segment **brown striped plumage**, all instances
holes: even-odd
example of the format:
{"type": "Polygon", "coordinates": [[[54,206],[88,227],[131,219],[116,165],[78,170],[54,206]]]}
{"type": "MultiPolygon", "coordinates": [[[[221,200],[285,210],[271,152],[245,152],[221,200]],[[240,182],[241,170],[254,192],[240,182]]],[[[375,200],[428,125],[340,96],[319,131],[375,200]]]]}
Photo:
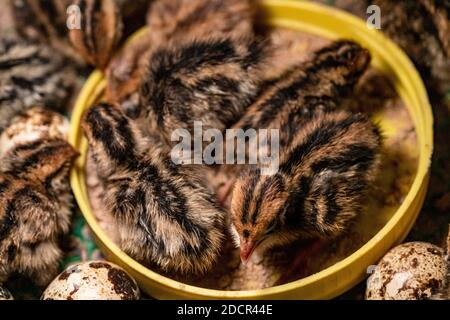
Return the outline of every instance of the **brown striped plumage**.
{"type": "Polygon", "coordinates": [[[76,80],[72,70],[64,69],[64,62],[63,58],[48,47],[43,45],[35,45],[21,40],[4,38],[0,40],[0,133],[9,125],[12,118],[26,110],[35,106],[39,106],[59,111],[64,111],[66,107],[76,80]]]}
{"type": "MultiPolygon", "coordinates": [[[[93,2],[86,4],[87,10],[82,13],[79,17],[75,15],[77,13],[76,9],[72,10],[68,10],[72,4],[76,4],[76,0],[10,0],[15,22],[15,28],[21,36],[26,39],[49,45],[67,57],[79,67],[85,67],[85,61],[70,43],[69,34],[68,22],[75,23],[77,18],[91,17],[92,8],[101,4],[101,1],[108,5],[108,0],[98,0],[95,5],[93,2]]],[[[150,0],[112,0],[118,9],[118,19],[123,22],[124,30],[124,37],[126,37],[140,27],[145,24],[146,14],[150,0]]],[[[89,62],[95,62],[96,58],[91,55],[87,56],[89,62]]],[[[78,2],[82,8],[85,4],[78,2]]],[[[92,32],[86,28],[87,32],[92,32]]],[[[77,43],[77,47],[81,44],[77,43]]]]}
{"type": "Polygon", "coordinates": [[[276,82],[267,88],[254,104],[249,107],[245,115],[232,128],[247,130],[251,128],[260,129],[264,128],[271,129],[280,129],[280,149],[288,146],[303,124],[309,121],[313,115],[334,110],[342,99],[352,92],[353,87],[368,67],[370,60],[370,53],[353,41],[341,40],[333,43],[315,52],[309,61],[301,64],[283,76],[276,82]]]}
{"type": "Polygon", "coordinates": [[[222,245],[225,215],[223,210],[215,203],[213,194],[207,187],[198,167],[188,166],[175,166],[169,156],[170,150],[150,137],[144,137],[131,119],[125,116],[120,107],[107,104],[99,104],[87,111],[82,123],[83,128],[88,138],[91,152],[97,167],[98,174],[104,185],[104,203],[107,210],[116,220],[119,231],[121,248],[135,259],[147,265],[156,266],[164,271],[173,271],[183,273],[201,273],[210,269],[216,261],[222,245]]]}
{"type": "Polygon", "coordinates": [[[104,69],[108,63],[118,46],[122,36],[123,28],[122,20],[117,3],[113,0],[78,0],[74,3],[79,6],[81,13],[81,29],[72,29],[70,32],[70,39],[73,45],[85,60],[89,63],[99,68],[104,69]]]}
{"type": "Polygon", "coordinates": [[[246,130],[252,128],[279,129],[280,168],[277,174],[270,176],[261,175],[259,167],[230,168],[235,171],[244,169],[234,188],[231,203],[233,222],[233,233],[241,248],[241,254],[244,260],[248,258],[254,249],[262,243],[269,246],[291,241],[303,236],[334,236],[345,230],[353,218],[357,216],[363,204],[363,197],[376,167],[380,139],[378,131],[364,116],[335,111],[341,100],[349,94],[360,77],[367,68],[370,60],[369,52],[352,41],[342,40],[333,43],[317,51],[308,62],[304,63],[281,78],[266,90],[234,127],[246,130]]]}
{"type": "Polygon", "coordinates": [[[333,237],[342,233],[348,229],[354,219],[363,211],[366,193],[376,173],[381,140],[379,131],[366,117],[360,114],[352,115],[342,110],[326,113],[318,114],[305,123],[288,148],[281,152],[279,171],[273,176],[262,176],[258,167],[246,169],[238,180],[234,188],[231,209],[236,238],[241,247],[241,255],[244,261],[248,258],[256,247],[264,247],[283,244],[304,237],[317,237],[322,238],[333,237]]]}
{"type": "Polygon", "coordinates": [[[60,237],[69,231],[71,211],[73,201],[69,183],[68,174],[72,162],[77,155],[74,149],[64,140],[54,137],[50,133],[46,138],[40,131],[37,139],[20,143],[10,149],[0,158],[0,282],[6,281],[11,274],[18,273],[29,277],[32,281],[41,286],[47,285],[57,274],[62,253],[58,244],[60,237]]]}
{"type": "MultiPolygon", "coordinates": [[[[127,107],[130,107],[129,101],[136,101],[132,96],[138,89],[142,79],[145,75],[148,64],[153,62],[151,57],[158,49],[167,49],[171,43],[191,43],[195,41],[204,41],[209,40],[213,37],[248,38],[253,36],[253,25],[254,11],[253,0],[156,0],[151,2],[148,15],[148,25],[151,31],[130,43],[126,44],[124,49],[112,60],[107,72],[108,83],[106,93],[107,100],[118,104],[126,101],[127,107]]],[[[130,114],[139,114],[139,104],[133,103],[134,108],[130,114]]]]}
{"type": "Polygon", "coordinates": [[[15,27],[19,34],[26,39],[36,42],[46,44],[56,49],[59,53],[64,55],[79,66],[85,65],[83,61],[70,44],[66,23],[68,16],[66,12],[73,0],[8,0],[11,2],[12,12],[14,16],[15,27]]]}
{"type": "MultiPolygon", "coordinates": [[[[294,68],[266,87],[258,98],[247,110],[241,119],[231,129],[241,129],[245,131],[251,129],[276,129],[279,133],[279,146],[280,150],[287,148],[303,125],[315,115],[335,110],[341,101],[349,95],[358,80],[368,67],[370,60],[370,53],[353,41],[341,40],[332,43],[314,53],[310,59],[294,68]]],[[[234,179],[245,166],[239,165],[233,166],[226,165],[219,167],[219,173],[228,176],[230,181],[234,179]]],[[[221,202],[225,203],[229,201],[229,197],[233,183],[229,182],[218,191],[221,202]]],[[[247,149],[245,155],[247,159],[249,154],[256,154],[257,150],[247,149]]],[[[224,149],[224,153],[234,152],[235,159],[237,148],[230,150],[224,149]]],[[[225,147],[231,145],[233,141],[227,141],[225,147]]]]}
{"type": "Polygon", "coordinates": [[[194,121],[202,122],[204,131],[211,128],[222,131],[229,127],[239,119],[258,93],[259,87],[259,68],[265,56],[265,48],[264,43],[257,39],[251,38],[234,39],[227,36],[189,42],[180,45],[172,44],[155,52],[150,59],[148,72],[144,78],[140,89],[141,105],[144,109],[143,120],[152,132],[159,132],[168,144],[172,144],[171,135],[177,129],[185,129],[192,133],[194,128],[194,121]]]}

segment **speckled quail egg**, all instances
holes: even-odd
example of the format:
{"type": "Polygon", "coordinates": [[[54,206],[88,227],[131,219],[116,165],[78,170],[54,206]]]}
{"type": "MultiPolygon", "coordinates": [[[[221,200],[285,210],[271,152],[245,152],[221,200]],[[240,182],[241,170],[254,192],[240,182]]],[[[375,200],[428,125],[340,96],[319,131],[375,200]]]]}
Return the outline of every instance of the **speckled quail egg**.
{"type": "Polygon", "coordinates": [[[0,284],[0,300],[14,300],[14,299],[11,293],[4,287],[3,288],[0,284]]]}
{"type": "Polygon", "coordinates": [[[5,154],[10,148],[19,144],[36,141],[40,139],[66,139],[69,128],[69,121],[62,115],[40,107],[34,107],[21,114],[14,117],[8,127],[0,134],[0,155],[5,154]]]}
{"type": "Polygon", "coordinates": [[[137,285],[134,279],[129,276],[123,269],[111,263],[103,261],[92,261],[78,264],[69,267],[63,272],[50,284],[41,297],[42,300],[136,300],[140,299],[140,293],[137,285]]]}
{"type": "Polygon", "coordinates": [[[398,246],[389,251],[380,261],[369,278],[367,284],[366,299],[371,300],[411,300],[426,299],[430,298],[432,294],[446,286],[448,269],[448,266],[444,250],[432,244],[420,242],[410,242],[398,246]]]}

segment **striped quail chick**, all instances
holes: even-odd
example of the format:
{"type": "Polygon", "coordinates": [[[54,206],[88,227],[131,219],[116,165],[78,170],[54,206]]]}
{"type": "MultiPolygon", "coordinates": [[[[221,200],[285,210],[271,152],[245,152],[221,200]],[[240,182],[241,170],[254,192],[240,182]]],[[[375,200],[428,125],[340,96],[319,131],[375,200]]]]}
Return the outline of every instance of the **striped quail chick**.
{"type": "MultiPolygon", "coordinates": [[[[71,211],[73,201],[69,181],[68,173],[72,162],[77,155],[76,151],[64,140],[60,138],[64,133],[57,134],[53,132],[44,133],[42,126],[37,124],[38,120],[49,121],[54,124],[61,122],[60,115],[53,113],[54,119],[49,119],[52,114],[43,110],[39,116],[39,110],[33,110],[34,114],[27,117],[22,115],[12,120],[17,128],[21,127],[20,122],[29,122],[31,127],[38,128],[34,134],[31,130],[25,135],[19,132],[14,137],[14,131],[10,131],[10,141],[18,142],[1,154],[0,166],[0,282],[5,281],[14,273],[21,274],[27,276],[39,286],[45,286],[57,275],[62,254],[58,244],[60,237],[69,231],[71,211]]],[[[27,128],[26,123],[22,127],[27,128]]]]}
{"type": "Polygon", "coordinates": [[[341,101],[351,93],[355,85],[363,73],[367,70],[370,60],[369,52],[354,42],[346,40],[339,40],[315,52],[309,61],[301,64],[283,76],[276,82],[265,90],[253,105],[249,107],[246,113],[232,128],[246,130],[251,128],[258,129],[280,129],[280,148],[288,146],[301,127],[316,114],[335,110],[341,101]]]}
{"type": "Polygon", "coordinates": [[[341,100],[349,94],[360,77],[368,67],[370,56],[368,52],[352,41],[342,40],[333,43],[317,51],[309,62],[304,63],[287,74],[272,86],[268,88],[234,127],[243,129],[256,128],[279,129],[279,171],[274,175],[264,177],[258,167],[246,168],[235,184],[231,202],[231,208],[234,233],[241,248],[241,259],[247,260],[255,248],[261,245],[265,247],[290,241],[306,235],[324,237],[334,236],[344,231],[359,212],[363,203],[363,196],[376,168],[380,138],[377,129],[365,117],[336,111],[341,100]],[[327,211],[331,211],[335,218],[327,220],[327,211]],[[328,209],[328,201],[334,201],[338,204],[328,209]]]}
{"type": "MultiPolygon", "coordinates": [[[[69,0],[10,0],[15,23],[15,27],[19,34],[26,39],[45,44],[47,44],[61,53],[68,58],[79,67],[85,67],[85,61],[70,43],[68,23],[76,27],[76,23],[82,21],[83,17],[89,17],[90,24],[92,24],[93,12],[100,5],[109,5],[110,1],[100,0],[92,2],[69,0]],[[83,12],[78,11],[76,7],[69,7],[73,4],[78,4],[80,9],[83,8],[83,12]]],[[[128,36],[138,28],[145,24],[145,18],[149,2],[148,0],[113,0],[114,4],[117,8],[118,16],[125,29],[123,33],[124,37],[128,36]]],[[[92,29],[85,24],[85,30],[87,35],[92,35],[92,29]]],[[[94,62],[99,59],[86,54],[89,62],[94,62]]],[[[104,39],[96,39],[96,41],[104,41],[104,39]]]]}
{"type": "Polygon", "coordinates": [[[50,46],[69,59],[78,66],[82,67],[84,63],[79,55],[70,44],[67,25],[68,15],[67,10],[74,0],[10,0],[12,11],[15,23],[15,28],[20,36],[30,41],[44,44],[50,46]]]}
{"type": "Polygon", "coordinates": [[[107,70],[107,80],[106,100],[115,103],[125,103],[127,114],[136,118],[140,112],[138,99],[135,97],[151,56],[158,48],[167,47],[168,43],[190,42],[194,39],[199,40],[209,39],[213,36],[252,37],[253,33],[254,6],[252,0],[158,0],[152,1],[148,13],[148,25],[151,31],[130,43],[126,44],[124,48],[113,59],[107,70]]]}
{"type": "Polygon", "coordinates": [[[171,135],[177,129],[187,129],[193,137],[194,121],[201,122],[204,130],[215,129],[223,132],[239,119],[258,93],[260,81],[260,66],[265,57],[265,44],[256,38],[242,38],[237,40],[227,36],[201,40],[190,41],[183,44],[171,44],[156,51],[150,59],[148,71],[145,75],[140,90],[140,104],[144,110],[141,119],[151,132],[159,132],[166,143],[171,144],[171,135]]]}
{"type": "Polygon", "coordinates": [[[355,218],[363,211],[366,193],[377,171],[381,140],[378,128],[369,121],[365,115],[353,114],[343,111],[334,111],[327,113],[319,113],[306,122],[293,138],[288,148],[280,150],[279,171],[273,175],[262,175],[258,167],[250,167],[242,173],[234,188],[231,207],[233,226],[232,230],[236,241],[240,246],[242,260],[246,261],[256,248],[264,249],[278,245],[282,245],[303,238],[333,238],[348,230],[355,218]]]}
{"type": "MultiPolygon", "coordinates": [[[[368,67],[370,60],[370,55],[368,51],[352,41],[341,40],[330,44],[315,52],[310,59],[294,68],[265,89],[255,102],[248,109],[244,116],[231,128],[245,130],[252,129],[279,129],[279,149],[282,150],[288,147],[303,125],[311,120],[313,116],[335,110],[341,101],[351,93],[356,83],[368,67]]],[[[224,204],[228,202],[234,180],[245,166],[241,165],[224,165],[219,168],[219,174],[229,177],[229,182],[224,184],[218,191],[219,200],[224,204]]],[[[245,158],[249,158],[249,152],[256,154],[257,150],[246,150],[245,158]]],[[[234,151],[234,157],[238,156],[235,150],[224,150],[225,153],[234,151]]],[[[226,146],[233,145],[234,141],[227,141],[226,146]]]]}
{"type": "Polygon", "coordinates": [[[218,257],[223,242],[225,213],[215,202],[212,192],[207,188],[197,167],[185,166],[175,166],[168,155],[170,151],[151,138],[144,137],[131,119],[125,116],[120,107],[107,104],[99,104],[88,110],[82,122],[82,126],[88,138],[90,147],[99,177],[103,181],[105,192],[104,203],[109,213],[116,219],[120,237],[120,246],[130,256],[144,264],[157,267],[165,272],[192,273],[202,273],[211,269],[218,257]]]}
{"type": "Polygon", "coordinates": [[[59,111],[63,111],[70,97],[71,92],[75,84],[75,78],[71,70],[64,69],[64,59],[46,46],[33,44],[20,40],[7,38],[0,41],[0,133],[8,126],[12,118],[26,110],[35,106],[39,106],[59,111]]]}

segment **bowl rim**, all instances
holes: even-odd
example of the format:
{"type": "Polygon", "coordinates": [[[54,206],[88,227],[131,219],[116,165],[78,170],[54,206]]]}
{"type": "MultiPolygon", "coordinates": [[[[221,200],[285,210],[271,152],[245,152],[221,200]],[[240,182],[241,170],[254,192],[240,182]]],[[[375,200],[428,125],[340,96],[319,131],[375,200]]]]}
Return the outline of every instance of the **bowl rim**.
{"type": "MultiPolygon", "coordinates": [[[[308,277],[284,284],[263,289],[234,291],[228,291],[204,288],[185,284],[159,274],[145,267],[124,253],[106,234],[101,228],[91,210],[84,191],[84,156],[79,159],[71,172],[71,183],[78,206],[97,240],[122,262],[139,274],[166,288],[177,291],[181,290],[184,295],[206,298],[238,299],[247,298],[259,298],[263,296],[273,296],[308,286],[321,279],[343,270],[357,261],[374,249],[377,244],[385,238],[392,237],[394,233],[398,239],[404,239],[411,228],[417,216],[418,211],[399,236],[394,230],[401,219],[414,204],[420,210],[428,182],[433,143],[433,117],[425,87],[417,71],[405,53],[395,44],[377,30],[368,30],[370,36],[364,41],[372,47],[382,46],[383,55],[391,60],[401,75],[399,76],[404,83],[409,83],[415,93],[414,104],[419,110],[421,123],[414,122],[420,148],[419,159],[415,178],[403,202],[388,221],[373,237],[357,250],[335,264],[319,272],[308,277]]],[[[71,127],[69,135],[69,142],[78,149],[87,148],[87,144],[79,141],[82,135],[80,125],[80,121],[86,106],[91,105],[104,89],[106,84],[102,72],[96,70],[90,76],[83,87],[78,97],[71,120],[71,127]]],[[[343,11],[320,4],[288,0],[264,0],[260,2],[264,8],[284,8],[309,11],[333,16],[356,30],[366,26],[362,20],[343,11]]],[[[334,293],[328,293],[328,298],[339,294],[340,290],[336,289],[334,293]]],[[[138,36],[146,30],[141,30],[134,37],[138,36]]]]}

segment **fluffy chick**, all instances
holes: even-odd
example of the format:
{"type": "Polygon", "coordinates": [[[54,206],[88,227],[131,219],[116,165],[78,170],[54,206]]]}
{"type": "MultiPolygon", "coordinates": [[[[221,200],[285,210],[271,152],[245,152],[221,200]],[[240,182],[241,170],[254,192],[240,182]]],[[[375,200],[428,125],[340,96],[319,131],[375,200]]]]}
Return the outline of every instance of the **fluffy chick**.
{"type": "Polygon", "coordinates": [[[8,0],[10,1],[16,29],[20,36],[31,41],[49,45],[68,58],[80,67],[84,65],[83,61],[74,49],[69,43],[67,23],[68,18],[67,9],[72,4],[73,0],[8,0]]]}
{"type": "Polygon", "coordinates": [[[116,219],[120,235],[120,245],[123,250],[135,259],[147,265],[155,265],[164,271],[184,273],[202,273],[210,269],[217,260],[223,242],[225,213],[214,201],[214,196],[206,186],[197,167],[177,166],[171,161],[168,150],[154,140],[143,136],[134,122],[123,114],[119,107],[107,104],[100,104],[89,109],[83,119],[82,126],[88,138],[90,149],[97,167],[98,175],[103,182],[105,190],[104,203],[109,213],[116,219]]]}
{"type": "MultiPolygon", "coordinates": [[[[77,2],[79,6],[77,7],[71,5],[76,4],[76,0],[10,0],[15,24],[15,28],[22,37],[29,40],[49,45],[68,58],[73,63],[82,68],[86,67],[86,63],[82,57],[70,43],[68,23],[75,27],[77,22],[83,23],[84,18],[90,19],[82,26],[86,27],[83,31],[88,35],[92,35],[92,30],[88,24],[92,25],[93,11],[92,6],[93,2],[81,1],[77,2]]],[[[124,29],[124,36],[127,36],[145,23],[145,18],[149,3],[149,0],[112,0],[118,9],[118,14],[113,16],[123,22],[124,29]]],[[[96,5],[108,5],[109,0],[99,0],[96,5]]],[[[89,54],[87,57],[89,62],[96,62],[98,59],[89,54]]]]}
{"type": "MultiPolygon", "coordinates": [[[[330,44],[313,53],[309,60],[300,64],[282,76],[278,80],[266,87],[256,101],[251,105],[243,116],[232,128],[246,131],[250,129],[278,129],[280,150],[287,148],[304,124],[311,120],[313,116],[335,110],[340,102],[351,93],[355,85],[363,73],[367,70],[370,60],[369,52],[356,43],[348,40],[341,40],[330,44]]],[[[226,204],[229,200],[234,180],[245,166],[241,165],[225,165],[218,168],[219,175],[226,175],[230,181],[218,190],[218,195],[221,202],[226,204]]],[[[237,148],[227,149],[227,147],[236,145],[231,134],[227,139],[223,152],[231,159],[244,156],[248,160],[250,154],[258,154],[258,150],[247,148],[244,155],[237,154],[237,148]]],[[[252,146],[259,147],[258,143],[252,146]]]]}
{"type": "Polygon", "coordinates": [[[68,177],[68,172],[72,162],[77,155],[75,151],[66,141],[58,139],[39,139],[34,141],[17,145],[6,153],[1,159],[0,188],[0,282],[6,281],[11,274],[18,273],[27,276],[39,286],[46,286],[57,274],[62,253],[58,245],[59,237],[69,231],[72,197],[68,177]]]}
{"type": "Polygon", "coordinates": [[[235,241],[240,244],[242,261],[246,261],[256,248],[266,248],[285,244],[301,238],[315,237],[322,238],[332,238],[344,232],[351,226],[351,222],[363,211],[366,193],[376,173],[379,160],[380,136],[378,128],[369,121],[366,116],[359,114],[351,114],[344,111],[336,111],[317,115],[303,125],[302,129],[294,136],[289,148],[281,150],[279,168],[277,174],[264,176],[258,167],[248,168],[237,181],[233,193],[231,209],[235,241]]]}
{"type": "Polygon", "coordinates": [[[177,129],[186,129],[193,135],[195,121],[201,122],[204,130],[211,129],[222,131],[229,127],[239,119],[257,95],[259,88],[259,67],[265,56],[264,42],[251,38],[233,39],[229,37],[220,37],[204,40],[196,40],[179,45],[172,44],[155,52],[150,59],[148,71],[143,80],[140,90],[140,103],[144,110],[142,117],[151,132],[159,132],[167,144],[172,144],[171,135],[177,129]]]}
{"type": "MultiPolygon", "coordinates": [[[[341,100],[349,94],[360,77],[368,67],[370,60],[368,51],[352,41],[339,40],[315,52],[311,59],[289,72],[268,88],[234,127],[241,129],[279,129],[279,142],[280,158],[278,174],[270,176],[261,175],[260,168],[256,167],[245,170],[237,181],[232,195],[231,206],[233,230],[237,243],[240,243],[242,260],[247,260],[255,248],[261,245],[267,247],[292,241],[306,235],[323,237],[336,235],[344,231],[358,214],[363,202],[364,194],[377,165],[377,156],[380,140],[378,130],[362,115],[352,115],[335,111],[341,100]],[[328,209],[327,194],[336,199],[337,206],[328,209]],[[321,215],[325,217],[327,211],[334,211],[335,217],[330,220],[317,218],[321,215]],[[367,146],[367,156],[358,154],[358,147],[367,146]],[[324,167],[313,166],[313,159],[324,167]],[[337,197],[329,190],[338,189],[337,197]],[[356,192],[351,189],[359,185],[360,189],[356,192]],[[360,166],[366,169],[362,172],[356,169],[360,166]],[[316,168],[315,172],[310,172],[310,166],[316,168]],[[318,160],[326,156],[322,163],[318,160]],[[326,162],[327,158],[335,161],[326,162]],[[291,151],[299,149],[298,153],[291,151]],[[351,152],[355,152],[352,159],[351,152]]],[[[232,170],[240,171],[233,166],[232,170]]]]}
{"type": "Polygon", "coordinates": [[[45,45],[36,45],[25,41],[8,38],[0,40],[0,133],[9,125],[12,118],[24,111],[35,106],[40,106],[59,111],[63,111],[66,106],[73,88],[74,88],[76,79],[71,71],[64,68],[64,59],[45,45]]]}
{"type": "Polygon", "coordinates": [[[144,75],[150,58],[155,51],[162,47],[167,47],[169,43],[192,42],[194,38],[198,41],[211,38],[212,36],[245,37],[253,37],[253,28],[254,8],[253,1],[247,0],[157,0],[151,2],[148,14],[148,25],[151,31],[126,45],[113,59],[107,70],[108,83],[106,93],[106,100],[115,103],[121,103],[125,101],[127,110],[131,110],[128,115],[135,117],[139,116],[139,104],[132,95],[137,91],[144,75]]]}
{"type": "Polygon", "coordinates": [[[344,40],[339,40],[313,53],[312,57],[306,62],[299,65],[283,76],[272,85],[266,88],[258,99],[250,106],[245,114],[232,128],[237,129],[279,129],[280,134],[280,149],[288,146],[303,124],[311,120],[314,115],[334,110],[342,100],[350,94],[360,77],[368,68],[370,61],[370,53],[355,42],[344,40]]]}

